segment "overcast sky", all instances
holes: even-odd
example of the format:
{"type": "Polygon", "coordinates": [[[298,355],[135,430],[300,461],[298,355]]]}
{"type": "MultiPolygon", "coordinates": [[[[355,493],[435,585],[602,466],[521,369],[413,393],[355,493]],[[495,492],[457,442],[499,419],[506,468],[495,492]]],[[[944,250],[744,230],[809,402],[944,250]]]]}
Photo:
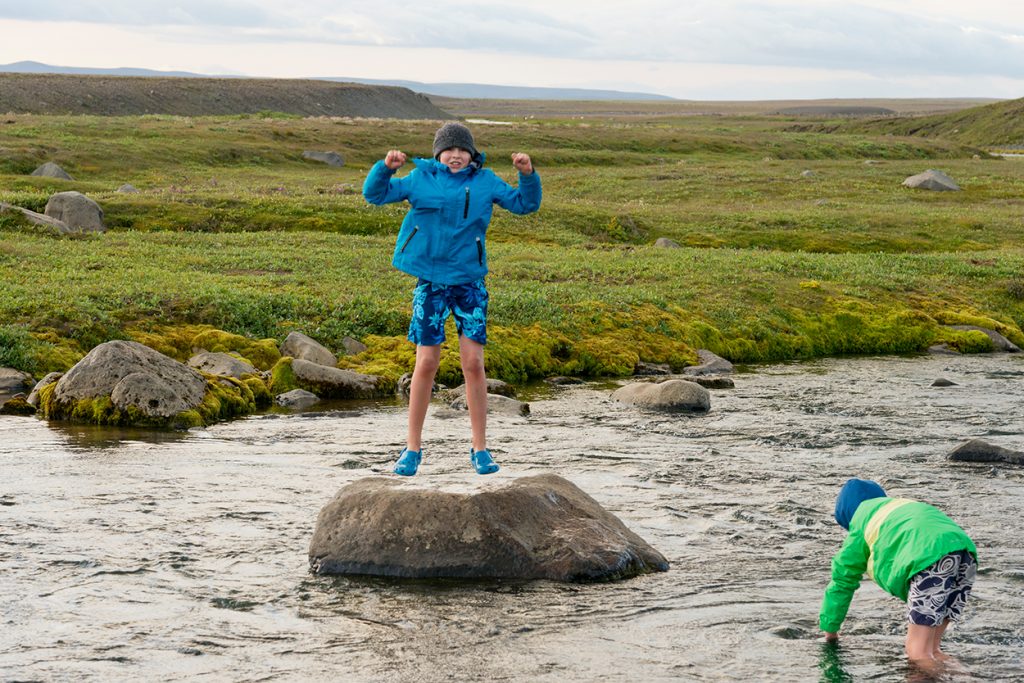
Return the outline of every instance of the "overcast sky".
{"type": "Polygon", "coordinates": [[[268,77],[347,77],[648,91],[685,99],[759,99],[857,97],[1024,97],[1024,3],[1017,0],[692,0],[526,0],[334,1],[230,0],[0,0],[0,64],[29,60],[64,66],[129,67],[268,77]]]}

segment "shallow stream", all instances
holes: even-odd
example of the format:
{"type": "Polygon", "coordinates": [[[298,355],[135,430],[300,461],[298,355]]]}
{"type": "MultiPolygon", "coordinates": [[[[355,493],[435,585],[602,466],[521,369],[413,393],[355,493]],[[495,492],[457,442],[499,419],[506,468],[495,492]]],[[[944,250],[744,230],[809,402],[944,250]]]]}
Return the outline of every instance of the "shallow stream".
{"type": "MultiPolygon", "coordinates": [[[[530,418],[491,416],[491,447],[503,469],[490,480],[547,472],[568,477],[669,558],[671,570],[618,583],[587,585],[507,581],[456,583],[320,577],[308,573],[307,548],[318,511],[346,482],[388,472],[404,438],[404,408],[391,404],[338,405],[317,413],[263,415],[179,434],[58,426],[32,418],[0,417],[0,680],[424,681],[921,680],[903,661],[904,605],[869,583],[858,590],[838,648],[823,645],[815,624],[831,556],[844,538],[830,514],[837,489],[850,475],[878,479],[891,494],[926,500],[944,509],[976,539],[982,567],[966,620],[946,637],[947,649],[970,671],[949,680],[991,681],[1024,679],[1024,469],[946,463],[944,454],[970,437],[1024,451],[1024,357],[996,356],[846,359],[756,367],[735,376],[736,388],[712,391],[712,411],[701,417],[642,413],[609,400],[611,385],[592,384],[532,394],[530,418]],[[958,383],[945,389],[929,386],[939,376],[958,383]]],[[[468,417],[437,405],[426,423],[426,458],[418,481],[463,487],[478,480],[468,461],[468,417]]]]}

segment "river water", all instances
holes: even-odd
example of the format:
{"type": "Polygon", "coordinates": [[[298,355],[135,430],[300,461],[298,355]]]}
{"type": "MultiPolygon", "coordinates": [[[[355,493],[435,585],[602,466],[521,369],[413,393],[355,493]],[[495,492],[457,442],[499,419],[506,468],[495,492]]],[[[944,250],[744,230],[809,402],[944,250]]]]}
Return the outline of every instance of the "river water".
{"type": "Polygon", "coordinates": [[[491,416],[491,444],[503,471],[482,481],[468,463],[468,417],[437,405],[426,428],[426,459],[416,483],[460,487],[542,472],[561,473],[590,494],[669,559],[671,570],[617,583],[586,585],[515,581],[423,582],[311,576],[306,551],[319,509],[348,481],[388,472],[404,435],[404,409],[396,404],[339,404],[317,413],[262,415],[185,433],[167,434],[50,425],[34,418],[0,417],[0,676],[3,680],[160,681],[674,681],[764,680],[797,681],[922,680],[905,664],[903,604],[867,583],[857,593],[838,648],[822,644],[815,619],[833,555],[844,536],[830,516],[836,490],[850,475],[877,479],[894,495],[922,499],[942,507],[970,533],[979,547],[981,570],[965,622],[947,636],[946,647],[969,670],[948,680],[1021,680],[1024,676],[1024,469],[946,463],[944,454],[970,437],[1024,450],[1024,357],[993,355],[968,357],[867,358],[762,366],[735,375],[736,388],[712,391],[712,411],[703,416],[643,414],[609,399],[612,383],[533,392],[530,418],[491,416]],[[945,389],[929,386],[939,376],[958,383],[945,389]]]}

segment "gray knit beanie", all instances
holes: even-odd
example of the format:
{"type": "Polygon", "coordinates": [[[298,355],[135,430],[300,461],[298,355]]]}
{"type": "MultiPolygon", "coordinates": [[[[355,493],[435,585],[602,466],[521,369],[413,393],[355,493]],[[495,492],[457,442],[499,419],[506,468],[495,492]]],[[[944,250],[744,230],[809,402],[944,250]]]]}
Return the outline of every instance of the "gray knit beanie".
{"type": "Polygon", "coordinates": [[[457,147],[468,151],[472,158],[476,158],[478,154],[472,134],[465,125],[455,122],[447,122],[437,130],[433,143],[433,154],[435,159],[439,158],[440,153],[449,148],[457,147]]]}

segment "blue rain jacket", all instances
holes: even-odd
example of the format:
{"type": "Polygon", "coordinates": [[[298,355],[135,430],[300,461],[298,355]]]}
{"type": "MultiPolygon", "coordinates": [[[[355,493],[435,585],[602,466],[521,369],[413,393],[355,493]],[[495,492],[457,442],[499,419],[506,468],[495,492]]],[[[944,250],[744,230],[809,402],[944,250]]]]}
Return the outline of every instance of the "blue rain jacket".
{"type": "Polygon", "coordinates": [[[485,239],[494,203],[516,214],[528,214],[539,209],[542,196],[540,179],[536,170],[530,175],[519,174],[518,188],[513,187],[489,170],[481,168],[483,155],[461,173],[453,173],[444,165],[433,159],[415,158],[413,172],[398,179],[381,159],[372,167],[363,186],[363,194],[368,202],[377,205],[408,200],[411,207],[402,224],[396,243],[392,264],[403,272],[442,285],[466,284],[483,278],[488,272],[485,239]]]}

